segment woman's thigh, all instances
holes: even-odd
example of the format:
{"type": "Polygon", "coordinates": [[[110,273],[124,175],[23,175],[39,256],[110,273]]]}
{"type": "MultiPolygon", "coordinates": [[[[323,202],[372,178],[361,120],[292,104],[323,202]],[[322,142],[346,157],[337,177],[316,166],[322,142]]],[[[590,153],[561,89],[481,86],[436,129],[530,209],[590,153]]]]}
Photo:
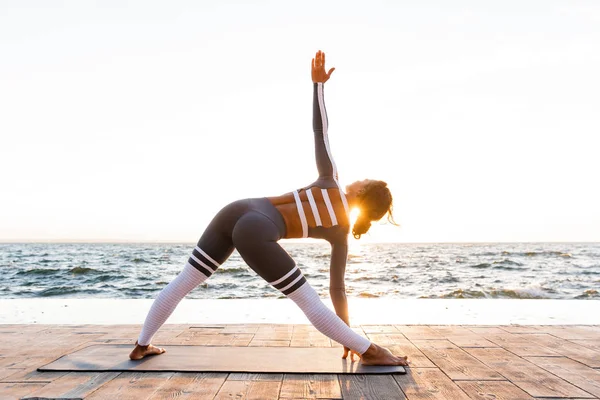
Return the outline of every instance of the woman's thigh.
{"type": "Polygon", "coordinates": [[[234,245],[244,260],[257,274],[280,290],[293,283],[288,289],[299,287],[305,280],[289,254],[277,242],[280,232],[276,224],[263,214],[256,212],[250,212],[239,219],[234,228],[232,237],[234,245]]]}

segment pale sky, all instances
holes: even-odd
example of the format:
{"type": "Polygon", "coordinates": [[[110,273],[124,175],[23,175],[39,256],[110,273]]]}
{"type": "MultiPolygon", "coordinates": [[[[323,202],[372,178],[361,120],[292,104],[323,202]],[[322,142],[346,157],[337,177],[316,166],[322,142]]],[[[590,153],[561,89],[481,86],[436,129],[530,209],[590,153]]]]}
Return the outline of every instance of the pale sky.
{"type": "Polygon", "coordinates": [[[600,2],[594,1],[322,1],[283,2],[269,1],[0,1],[0,241],[29,240],[73,240],[196,241],[214,214],[230,201],[242,198],[278,195],[306,185],[316,178],[313,149],[311,59],[319,48],[327,53],[327,67],[337,68],[325,89],[331,147],[344,185],[363,178],[387,180],[394,196],[395,216],[401,227],[375,225],[361,241],[600,241],[600,2]]]}

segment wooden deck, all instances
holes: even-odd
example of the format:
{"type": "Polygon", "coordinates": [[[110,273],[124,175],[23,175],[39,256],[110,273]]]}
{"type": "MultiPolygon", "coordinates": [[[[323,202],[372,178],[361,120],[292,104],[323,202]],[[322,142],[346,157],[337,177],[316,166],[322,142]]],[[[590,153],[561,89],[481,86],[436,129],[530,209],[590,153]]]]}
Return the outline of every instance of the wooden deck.
{"type": "MultiPolygon", "coordinates": [[[[70,352],[92,344],[113,343],[134,343],[140,329],[138,325],[83,325],[71,326],[49,325],[0,325],[0,399],[227,399],[444,399],[492,399],[515,400],[541,398],[546,399],[600,399],[600,326],[434,326],[366,325],[353,328],[359,333],[401,355],[408,355],[412,363],[407,375],[312,375],[213,373],[85,373],[37,372],[36,368],[70,352]]],[[[226,325],[220,326],[164,325],[153,342],[163,345],[173,344],[235,346],[272,346],[325,347],[338,346],[308,325],[226,325]]]]}

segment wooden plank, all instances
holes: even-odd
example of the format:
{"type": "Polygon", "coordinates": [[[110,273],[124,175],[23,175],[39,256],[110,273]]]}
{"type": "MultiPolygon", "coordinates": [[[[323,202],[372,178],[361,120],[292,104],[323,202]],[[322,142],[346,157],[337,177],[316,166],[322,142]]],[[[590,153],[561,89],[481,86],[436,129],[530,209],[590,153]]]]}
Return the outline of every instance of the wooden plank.
{"type": "Polygon", "coordinates": [[[497,400],[533,400],[535,399],[510,382],[506,381],[456,381],[456,384],[474,400],[488,400],[492,399],[497,400]]]}
{"type": "Polygon", "coordinates": [[[504,334],[507,332],[505,331],[499,327],[495,326],[468,326],[467,329],[468,329],[475,333],[484,336],[482,335],[497,334],[504,334]]]}
{"type": "Polygon", "coordinates": [[[255,381],[282,381],[284,374],[255,373],[230,373],[227,380],[232,381],[232,380],[255,381]]]}
{"type": "Polygon", "coordinates": [[[504,380],[505,378],[485,365],[462,349],[458,347],[446,340],[413,340],[412,342],[438,367],[453,380],[504,380]]]}
{"type": "Polygon", "coordinates": [[[278,340],[262,340],[254,338],[249,344],[248,346],[255,347],[290,347],[290,341],[278,340]]]}
{"type": "Polygon", "coordinates": [[[425,340],[429,339],[436,340],[441,340],[445,339],[445,335],[428,326],[404,325],[395,325],[399,332],[403,334],[410,340],[414,339],[417,340],[425,340]]]}
{"type": "Polygon", "coordinates": [[[572,339],[574,340],[569,340],[569,341],[592,350],[600,352],[600,339],[572,339]]]}
{"type": "Polygon", "coordinates": [[[509,325],[511,326],[500,326],[499,328],[509,333],[517,334],[544,333],[544,328],[540,326],[513,325],[509,325]]]}
{"type": "Polygon", "coordinates": [[[222,386],[213,400],[228,400],[232,399],[241,400],[254,400],[277,399],[281,386],[281,381],[253,381],[231,380],[227,379],[222,386]]]}
{"type": "Polygon", "coordinates": [[[286,374],[284,377],[279,398],[282,399],[342,399],[340,384],[337,375],[331,374],[286,374]]]}
{"type": "Polygon", "coordinates": [[[459,336],[448,336],[445,338],[459,347],[499,347],[498,345],[478,335],[469,336],[465,335],[459,336]]]}
{"type": "Polygon", "coordinates": [[[24,397],[24,399],[53,398],[65,398],[70,399],[83,398],[95,391],[107,382],[121,374],[117,372],[110,372],[106,373],[70,373],[63,376],[46,385],[42,388],[24,397]]]}
{"type": "Polygon", "coordinates": [[[548,347],[541,345],[529,340],[529,338],[534,336],[532,334],[520,335],[506,333],[501,335],[485,335],[486,339],[507,350],[521,357],[530,356],[561,356],[559,354],[548,347]]]}
{"type": "Polygon", "coordinates": [[[465,350],[492,368],[500,373],[514,384],[529,394],[534,397],[573,397],[588,398],[592,396],[571,384],[555,376],[526,360],[511,353],[504,349],[488,348],[474,348],[465,350]]]}
{"type": "Polygon", "coordinates": [[[319,332],[314,333],[308,332],[294,332],[290,343],[290,347],[332,347],[331,341],[328,337],[324,335],[319,332]]]}
{"type": "Polygon", "coordinates": [[[1,379],[2,382],[25,382],[34,383],[32,382],[49,383],[67,374],[69,372],[38,372],[37,368],[49,363],[58,357],[53,357],[49,358],[45,357],[41,358],[37,357],[24,358],[21,362],[14,365],[14,368],[9,368],[8,371],[13,371],[15,372],[1,379]]]}
{"type": "Polygon", "coordinates": [[[436,366],[412,343],[401,334],[369,334],[371,340],[379,345],[387,348],[394,354],[400,356],[408,356],[408,360],[410,361],[410,366],[414,368],[432,368],[436,366]]]}
{"type": "Polygon", "coordinates": [[[585,366],[580,363],[567,358],[547,357],[528,357],[527,360],[561,378],[594,395],[600,398],[600,371],[585,366]]]}
{"type": "Polygon", "coordinates": [[[173,373],[141,373],[137,372],[131,373],[123,373],[106,383],[90,395],[86,397],[86,400],[103,400],[108,399],[131,400],[145,399],[151,396],[166,383],[173,373]]]}
{"type": "Polygon", "coordinates": [[[373,333],[399,333],[398,329],[395,326],[391,325],[361,325],[361,327],[366,334],[373,333]]]}
{"type": "Polygon", "coordinates": [[[247,333],[254,334],[258,331],[259,327],[258,325],[250,324],[248,325],[226,325],[223,329],[222,333],[226,334],[227,333],[247,333]]]}
{"type": "Polygon", "coordinates": [[[220,389],[227,378],[227,373],[175,373],[170,378],[149,397],[148,400],[185,399],[213,399],[220,389]]]}
{"type": "Polygon", "coordinates": [[[595,351],[567,340],[558,338],[545,334],[536,334],[534,335],[528,335],[528,339],[533,342],[552,349],[555,352],[563,356],[573,359],[593,368],[600,368],[600,351],[595,351]]]}
{"type": "Polygon", "coordinates": [[[179,336],[174,340],[172,344],[187,345],[221,346],[238,346],[245,347],[250,343],[254,336],[253,334],[224,334],[216,335],[196,334],[187,332],[179,336]]]}
{"type": "Polygon", "coordinates": [[[596,326],[543,326],[543,332],[539,332],[544,333],[563,339],[570,339],[580,340],[587,339],[597,339],[600,335],[600,327],[596,326]]]}
{"type": "Polygon", "coordinates": [[[0,400],[18,400],[25,396],[26,396],[33,392],[42,388],[47,383],[0,383],[0,400]]]}
{"type": "Polygon", "coordinates": [[[463,326],[448,326],[432,325],[431,328],[440,334],[441,337],[449,340],[460,347],[497,347],[497,346],[467,328],[463,326]]]}
{"type": "Polygon", "coordinates": [[[406,397],[395,380],[392,375],[339,375],[343,400],[405,400],[406,397]]]}
{"type": "Polygon", "coordinates": [[[450,379],[441,371],[436,368],[409,368],[407,375],[395,375],[394,377],[409,400],[469,400],[469,397],[450,379]]]}

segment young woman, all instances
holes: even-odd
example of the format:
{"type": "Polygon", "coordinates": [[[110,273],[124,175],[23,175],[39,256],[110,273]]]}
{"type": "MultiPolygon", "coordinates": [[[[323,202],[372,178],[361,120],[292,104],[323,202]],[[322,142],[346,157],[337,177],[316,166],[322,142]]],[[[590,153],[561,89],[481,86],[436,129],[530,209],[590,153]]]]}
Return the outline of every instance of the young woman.
{"type": "Polygon", "coordinates": [[[244,199],[231,203],[218,212],[206,229],[181,273],[161,291],[150,310],[130,359],[140,359],[148,355],[161,354],[166,350],[149,344],[154,335],[171,314],[184,296],[207,279],[236,249],[244,260],[255,272],[297,304],[311,322],[320,332],[344,346],[343,358],[357,354],[364,365],[407,365],[407,357],[399,357],[350,330],[344,279],[348,247],[347,242],[350,229],[349,208],[358,207],[361,212],[352,230],[355,239],[367,232],[372,221],[380,220],[386,213],[391,216],[392,196],[385,182],[372,180],[357,181],[347,186],[345,194],[339,184],[336,166],[331,155],[327,132],[328,124],[323,95],[324,85],[334,70],[325,71],[325,54],[319,50],[312,62],[312,78],[314,85],[313,110],[313,124],[316,160],[319,177],[313,184],[277,197],[244,199]],[[321,238],[330,242],[332,247],[330,267],[330,293],[336,314],[326,307],[287,252],[277,243],[280,238],[306,238],[321,238]]]}

